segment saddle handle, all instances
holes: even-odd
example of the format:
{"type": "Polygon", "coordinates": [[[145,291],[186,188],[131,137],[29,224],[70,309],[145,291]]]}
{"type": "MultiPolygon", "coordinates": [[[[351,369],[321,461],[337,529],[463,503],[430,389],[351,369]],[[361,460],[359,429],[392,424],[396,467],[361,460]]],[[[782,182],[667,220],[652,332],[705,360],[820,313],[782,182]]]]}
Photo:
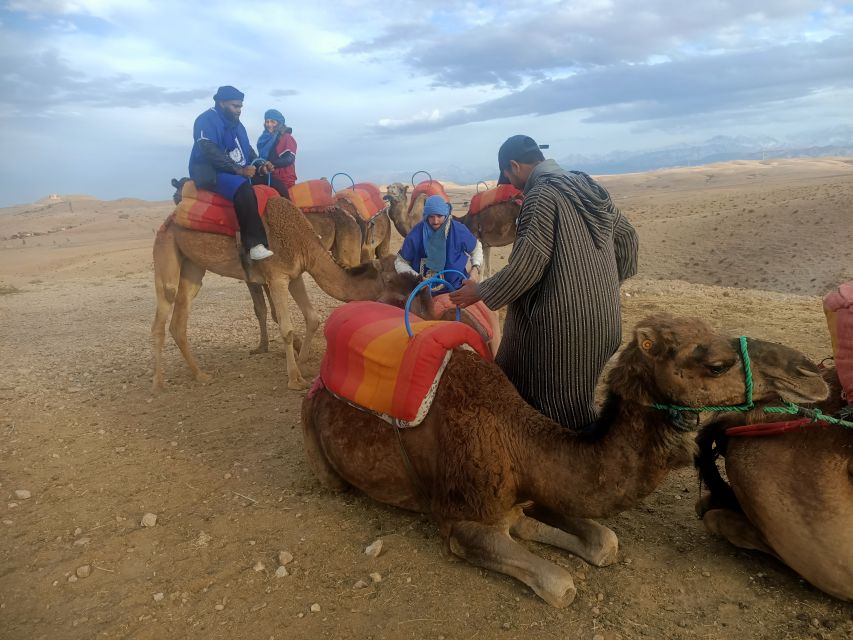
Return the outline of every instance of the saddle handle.
{"type": "Polygon", "coordinates": [[[343,176],[348,177],[352,184],[350,188],[354,189],[355,185],[354,179],[347,173],[343,172],[338,172],[333,175],[330,180],[330,184],[334,193],[336,190],[334,187],[334,181],[337,176],[343,176]]]}
{"type": "Polygon", "coordinates": [[[421,173],[426,174],[430,183],[433,181],[433,180],[430,173],[424,170],[421,170],[414,173],[411,178],[411,182],[413,187],[415,187],[416,186],[415,181],[415,176],[416,176],[421,173]]]}
{"type": "MultiPolygon", "coordinates": [[[[413,338],[413,333],[409,317],[412,303],[419,291],[425,287],[435,285],[443,285],[448,287],[453,292],[457,288],[447,281],[436,277],[431,277],[419,283],[410,294],[406,302],[404,313],[404,321],[408,336],[413,338]]],[[[456,321],[461,321],[461,309],[457,304],[456,309],[456,321]]],[[[439,273],[454,272],[461,273],[455,270],[446,270],[439,273]]]]}
{"type": "Polygon", "coordinates": [[[489,188],[487,183],[486,182],[481,180],[477,182],[476,187],[477,190],[476,193],[480,193],[479,185],[481,184],[485,186],[484,192],[485,190],[486,192],[489,188]]]}

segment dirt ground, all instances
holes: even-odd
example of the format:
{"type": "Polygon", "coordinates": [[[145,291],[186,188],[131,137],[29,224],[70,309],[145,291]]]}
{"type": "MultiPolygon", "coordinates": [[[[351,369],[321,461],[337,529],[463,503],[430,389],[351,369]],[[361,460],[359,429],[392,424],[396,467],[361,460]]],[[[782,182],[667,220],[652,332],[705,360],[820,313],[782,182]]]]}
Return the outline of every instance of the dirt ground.
{"type": "MultiPolygon", "coordinates": [[[[194,382],[173,343],[166,350],[167,391],[152,397],[149,329],[155,307],[150,250],[154,231],[171,209],[169,202],[99,201],[76,195],[0,211],[0,510],[0,634],[4,640],[124,638],[369,639],[549,638],[599,640],[643,638],[792,638],[839,639],[853,637],[853,607],[817,591],[780,563],[757,553],[741,551],[707,534],[693,512],[699,484],[692,469],[679,470],[640,506],[605,521],[620,536],[620,560],[599,570],[555,549],[532,544],[537,553],[571,570],[579,592],[574,604],[558,611],[517,581],[447,558],[434,525],[426,517],[379,505],[358,494],[336,495],[321,488],[305,463],[299,424],[300,392],[288,391],[280,340],[275,338],[269,354],[250,356],[258,335],[248,292],[243,284],[208,274],[190,319],[190,339],[199,362],[215,377],[208,385],[194,382]],[[279,551],[292,553],[286,576],[276,577],[279,551]],[[381,538],[382,554],[370,559],[363,549],[381,538]],[[156,527],[139,525],[145,513],[157,514],[156,527]]],[[[831,353],[819,296],[853,274],[853,161],[838,159],[730,163],[601,179],[640,232],[641,273],[622,288],[626,338],[637,321],[654,310],[701,316],[723,330],[788,343],[818,360],[831,353]]],[[[310,282],[311,298],[324,317],[338,304],[310,282]]],[[[308,373],[315,376],[325,343],[319,334],[308,373]]],[[[459,212],[474,188],[451,188],[459,212]]],[[[504,264],[508,249],[501,249],[496,263],[504,264]]]]}

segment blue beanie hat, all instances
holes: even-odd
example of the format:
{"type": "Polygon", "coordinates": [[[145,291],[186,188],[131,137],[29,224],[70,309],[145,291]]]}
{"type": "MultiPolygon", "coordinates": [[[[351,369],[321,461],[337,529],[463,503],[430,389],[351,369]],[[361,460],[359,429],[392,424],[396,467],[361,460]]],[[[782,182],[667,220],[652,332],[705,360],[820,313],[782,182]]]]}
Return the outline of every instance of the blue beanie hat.
{"type": "Polygon", "coordinates": [[[244,94],[234,87],[229,85],[218,87],[217,93],[212,97],[216,101],[224,101],[235,100],[242,101],[244,98],[244,94]]]}
{"type": "Polygon", "coordinates": [[[425,218],[431,215],[449,216],[452,208],[451,204],[439,195],[433,195],[426,199],[423,212],[423,217],[425,218]]]}
{"type": "Polygon", "coordinates": [[[275,109],[268,109],[264,114],[264,118],[265,120],[269,119],[277,121],[281,123],[281,124],[285,124],[285,119],[281,112],[275,109]]]}

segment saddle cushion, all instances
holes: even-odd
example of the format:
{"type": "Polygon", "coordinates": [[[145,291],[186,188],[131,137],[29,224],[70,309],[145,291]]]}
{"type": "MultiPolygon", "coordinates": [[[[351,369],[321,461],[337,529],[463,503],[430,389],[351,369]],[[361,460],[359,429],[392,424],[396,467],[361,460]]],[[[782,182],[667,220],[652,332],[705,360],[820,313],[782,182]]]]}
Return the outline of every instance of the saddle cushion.
{"type": "Polygon", "coordinates": [[[313,180],[297,183],[288,189],[288,194],[292,202],[305,213],[311,213],[322,212],[335,204],[332,188],[330,183],[324,179],[313,180]]]}
{"type": "Polygon", "coordinates": [[[366,222],[370,221],[385,209],[386,205],[382,198],[380,191],[376,186],[369,183],[360,183],[351,188],[339,191],[334,196],[337,201],[343,200],[350,203],[355,209],[361,219],[366,222]]]}
{"type": "MultiPolygon", "coordinates": [[[[478,302],[465,308],[462,313],[468,312],[483,328],[486,332],[487,338],[490,341],[493,337],[492,323],[494,321],[495,312],[488,308],[483,301],[478,302]]],[[[456,306],[451,301],[449,295],[438,295],[433,300],[434,308],[436,316],[439,317],[449,309],[455,310],[456,306]]]]}
{"type": "Polygon", "coordinates": [[[423,194],[427,197],[434,195],[440,195],[445,201],[449,202],[449,199],[442,184],[434,179],[421,182],[415,186],[412,192],[408,208],[408,211],[411,212],[415,202],[420,195],[423,194]]]}
{"type": "Polygon", "coordinates": [[[414,336],[409,338],[404,323],[404,311],[394,306],[368,301],[346,303],[334,310],[326,322],[324,330],[327,348],[321,364],[320,377],[324,386],[335,395],[400,426],[414,426],[420,423],[428,412],[442,373],[454,347],[467,347],[490,359],[489,351],[478,334],[470,327],[459,322],[425,321],[410,314],[410,322],[414,336]]]}
{"type": "Polygon", "coordinates": [[[825,296],[823,302],[831,339],[837,375],[843,389],[845,397],[849,403],[853,400],[853,281],[843,284],[825,296]]]}
{"type": "MultiPolygon", "coordinates": [[[[189,180],[183,184],[181,195],[181,201],[177,206],[173,215],[175,222],[182,227],[198,231],[234,236],[239,229],[235,211],[232,203],[227,199],[213,192],[204,190],[198,190],[193,181],[189,180]]],[[[258,203],[259,214],[263,219],[268,200],[279,195],[275,189],[265,185],[255,185],[254,189],[258,203]]]]}
{"type": "Polygon", "coordinates": [[[499,185],[495,188],[480,192],[473,196],[469,206],[468,213],[474,215],[491,206],[512,200],[521,207],[523,200],[523,193],[511,184],[504,185],[499,185]]]}

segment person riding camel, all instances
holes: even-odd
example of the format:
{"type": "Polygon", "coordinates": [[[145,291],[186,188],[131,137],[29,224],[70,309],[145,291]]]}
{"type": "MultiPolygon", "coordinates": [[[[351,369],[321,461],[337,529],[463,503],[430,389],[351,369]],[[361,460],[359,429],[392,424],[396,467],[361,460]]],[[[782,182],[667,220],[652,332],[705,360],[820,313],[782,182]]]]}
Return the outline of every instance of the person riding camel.
{"type": "Polygon", "coordinates": [[[292,134],[292,128],[285,125],[285,117],[277,109],[268,109],[264,115],[264,132],[259,138],[257,143],[259,156],[263,159],[269,161],[273,167],[272,175],[279,180],[289,190],[297,181],[295,165],[297,144],[292,134]]]}

